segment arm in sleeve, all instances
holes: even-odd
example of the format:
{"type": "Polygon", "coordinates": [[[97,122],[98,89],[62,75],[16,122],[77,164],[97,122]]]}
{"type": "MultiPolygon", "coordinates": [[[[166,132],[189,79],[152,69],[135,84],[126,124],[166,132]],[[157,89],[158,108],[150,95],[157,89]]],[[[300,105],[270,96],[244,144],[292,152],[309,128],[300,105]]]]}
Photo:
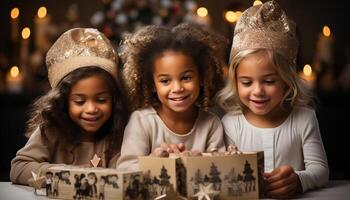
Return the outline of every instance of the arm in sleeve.
{"type": "Polygon", "coordinates": [[[25,146],[16,153],[16,157],[12,160],[11,164],[10,179],[13,183],[24,184],[29,185],[29,180],[32,176],[31,172],[39,173],[40,172],[44,173],[50,167],[55,165],[50,163],[50,159],[51,161],[50,154],[51,156],[50,148],[44,142],[41,136],[41,133],[38,127],[31,136],[25,146]]]}
{"type": "Polygon", "coordinates": [[[212,121],[212,127],[208,136],[207,143],[206,147],[207,145],[206,151],[208,152],[213,148],[219,149],[217,150],[220,151],[225,151],[225,145],[224,141],[223,128],[220,119],[216,116],[215,115],[212,121]]]}
{"type": "Polygon", "coordinates": [[[124,136],[121,151],[121,155],[117,163],[117,170],[139,170],[138,161],[138,157],[141,156],[149,155],[151,150],[150,138],[147,134],[148,129],[145,126],[143,122],[144,118],[139,111],[135,111],[132,115],[126,127],[124,132],[124,136]]]}
{"type": "Polygon", "coordinates": [[[299,130],[302,135],[302,140],[303,144],[302,145],[304,157],[305,170],[300,171],[296,171],[302,184],[303,192],[317,187],[321,187],[325,185],[328,181],[329,177],[329,170],[328,163],[326,155],[322,141],[318,123],[314,110],[309,114],[311,115],[306,115],[307,117],[306,121],[306,125],[304,130],[299,130]]]}

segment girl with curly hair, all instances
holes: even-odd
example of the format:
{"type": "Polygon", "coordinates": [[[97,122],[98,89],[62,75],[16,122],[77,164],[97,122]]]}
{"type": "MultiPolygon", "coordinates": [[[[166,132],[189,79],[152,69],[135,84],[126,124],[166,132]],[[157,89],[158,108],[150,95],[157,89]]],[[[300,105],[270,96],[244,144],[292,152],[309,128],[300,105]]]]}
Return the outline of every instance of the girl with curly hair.
{"type": "Polygon", "coordinates": [[[121,47],[122,51],[121,57],[124,62],[123,76],[127,87],[129,100],[133,111],[125,130],[120,159],[117,164],[118,169],[124,169],[133,170],[138,169],[138,156],[143,156],[162,151],[173,152],[180,152],[184,150],[195,151],[208,151],[212,149],[224,150],[223,131],[220,119],[213,114],[205,111],[213,103],[212,98],[216,92],[223,84],[222,64],[219,53],[227,42],[221,37],[193,24],[181,24],[171,29],[160,26],[146,26],[126,38],[121,47]]]}
{"type": "Polygon", "coordinates": [[[47,53],[46,60],[49,81],[52,88],[48,93],[37,100],[34,104],[30,119],[28,123],[26,134],[29,138],[27,144],[21,149],[17,153],[11,164],[10,178],[12,182],[22,184],[32,184],[31,172],[40,173],[45,173],[46,169],[52,166],[65,164],[69,165],[90,166],[90,161],[96,153],[101,158],[100,166],[114,168],[119,157],[123,131],[128,119],[127,102],[117,72],[117,55],[109,41],[103,34],[94,29],[75,28],[64,33],[53,45],[47,53]]]}

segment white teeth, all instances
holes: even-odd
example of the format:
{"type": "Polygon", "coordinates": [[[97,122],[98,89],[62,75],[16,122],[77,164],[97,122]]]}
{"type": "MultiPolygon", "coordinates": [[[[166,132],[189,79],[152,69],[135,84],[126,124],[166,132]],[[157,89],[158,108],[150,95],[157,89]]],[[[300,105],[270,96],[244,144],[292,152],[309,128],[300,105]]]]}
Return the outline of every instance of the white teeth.
{"type": "Polygon", "coordinates": [[[185,99],[187,97],[179,97],[177,98],[170,98],[171,100],[176,101],[180,101],[185,99]]]}
{"type": "Polygon", "coordinates": [[[97,121],[98,118],[85,118],[84,120],[92,122],[93,121],[97,121]]]}

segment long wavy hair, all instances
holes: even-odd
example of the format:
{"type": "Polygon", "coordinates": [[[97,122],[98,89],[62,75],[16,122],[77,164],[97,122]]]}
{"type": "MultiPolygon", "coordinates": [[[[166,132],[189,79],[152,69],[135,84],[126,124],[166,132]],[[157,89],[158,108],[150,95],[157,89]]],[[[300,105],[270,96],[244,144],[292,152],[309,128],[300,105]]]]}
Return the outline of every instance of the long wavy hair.
{"type": "Polygon", "coordinates": [[[70,73],[61,80],[57,87],[52,89],[46,94],[38,99],[33,103],[30,115],[30,118],[27,123],[26,136],[29,137],[39,126],[44,141],[49,142],[51,138],[58,138],[58,140],[74,144],[81,130],[70,118],[68,112],[68,100],[71,89],[72,86],[80,80],[86,78],[97,75],[101,77],[105,82],[112,96],[112,115],[102,127],[98,131],[95,138],[97,141],[108,136],[109,145],[109,149],[113,150],[114,149],[120,148],[123,135],[124,128],[127,122],[129,116],[127,108],[127,104],[123,87],[119,82],[120,78],[118,76],[117,80],[104,70],[97,67],[92,66],[77,69],[70,73]]]}
{"type": "Polygon", "coordinates": [[[123,42],[121,48],[121,57],[124,64],[123,76],[127,89],[129,101],[131,104],[131,110],[134,110],[151,106],[157,107],[161,104],[154,89],[153,74],[153,67],[155,60],[165,52],[169,50],[182,53],[190,57],[195,64],[198,70],[200,78],[200,94],[195,104],[202,108],[206,109],[214,103],[213,98],[216,92],[224,86],[223,73],[223,57],[222,53],[225,49],[228,43],[226,39],[195,24],[183,23],[171,29],[163,26],[157,26],[153,25],[144,27],[132,34],[127,36],[123,42]]]}
{"type": "Polygon", "coordinates": [[[274,68],[282,79],[287,85],[287,89],[280,103],[280,107],[285,110],[291,109],[297,106],[314,106],[314,97],[311,91],[306,84],[304,80],[299,77],[296,71],[296,66],[292,63],[291,63],[281,55],[271,50],[263,49],[250,49],[239,52],[235,57],[231,58],[228,73],[228,79],[226,84],[224,88],[217,93],[216,98],[218,105],[222,107],[225,111],[232,114],[236,114],[242,112],[242,105],[239,99],[237,88],[237,78],[236,76],[237,68],[243,59],[258,53],[262,52],[266,52],[267,57],[271,62],[274,68]]]}

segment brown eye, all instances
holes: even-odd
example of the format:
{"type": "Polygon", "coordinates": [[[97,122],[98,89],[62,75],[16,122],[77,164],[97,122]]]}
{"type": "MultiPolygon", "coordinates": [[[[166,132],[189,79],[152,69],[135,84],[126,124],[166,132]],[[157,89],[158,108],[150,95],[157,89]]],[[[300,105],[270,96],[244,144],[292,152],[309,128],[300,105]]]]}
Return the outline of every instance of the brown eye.
{"type": "Polygon", "coordinates": [[[170,81],[167,79],[163,79],[159,81],[164,85],[168,85],[170,81]]]}
{"type": "Polygon", "coordinates": [[[182,79],[183,80],[187,81],[185,80],[191,80],[193,78],[191,76],[187,75],[188,76],[183,76],[182,79]]]}
{"type": "Polygon", "coordinates": [[[241,84],[245,86],[250,86],[251,85],[251,81],[241,81],[241,84]]]}
{"type": "Polygon", "coordinates": [[[277,81],[270,79],[263,81],[267,84],[273,84],[277,81]]]}
{"type": "Polygon", "coordinates": [[[83,100],[73,100],[74,103],[78,105],[82,105],[86,102],[83,100]]]}
{"type": "Polygon", "coordinates": [[[99,98],[98,100],[97,98],[97,102],[103,103],[107,101],[107,100],[103,98],[99,98]]]}

